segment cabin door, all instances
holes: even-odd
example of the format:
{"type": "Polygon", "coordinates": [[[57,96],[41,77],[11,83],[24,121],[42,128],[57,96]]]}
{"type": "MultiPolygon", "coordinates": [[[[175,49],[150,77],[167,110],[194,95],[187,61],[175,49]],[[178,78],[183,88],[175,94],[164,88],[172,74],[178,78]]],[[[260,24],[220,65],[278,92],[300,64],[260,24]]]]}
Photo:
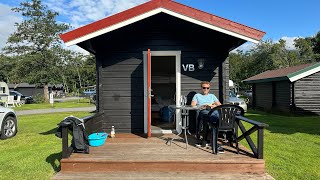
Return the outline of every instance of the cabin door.
{"type": "MultiPolygon", "coordinates": [[[[151,100],[152,96],[151,77],[152,73],[151,68],[152,57],[167,56],[173,56],[175,60],[175,94],[175,101],[176,105],[179,105],[181,94],[181,51],[152,51],[148,50],[143,52],[144,75],[144,133],[149,135],[147,136],[150,137],[152,133],[172,133],[172,130],[161,130],[158,132],[158,130],[151,130],[151,100]]],[[[181,130],[181,114],[179,110],[177,110],[175,114],[176,120],[175,128],[179,133],[181,130]]]]}

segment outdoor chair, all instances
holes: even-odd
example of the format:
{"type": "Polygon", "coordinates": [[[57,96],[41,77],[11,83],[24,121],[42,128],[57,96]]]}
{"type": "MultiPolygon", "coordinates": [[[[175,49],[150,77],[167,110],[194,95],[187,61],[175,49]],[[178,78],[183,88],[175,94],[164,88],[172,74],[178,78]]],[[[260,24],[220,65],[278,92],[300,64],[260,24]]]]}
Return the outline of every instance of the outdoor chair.
{"type": "Polygon", "coordinates": [[[239,106],[235,105],[225,104],[226,105],[221,105],[210,110],[207,117],[205,118],[210,118],[211,114],[215,111],[218,111],[219,117],[219,118],[218,122],[214,123],[209,120],[207,121],[209,126],[212,130],[212,142],[211,140],[212,152],[213,154],[217,154],[218,150],[218,146],[217,142],[218,136],[218,132],[221,131],[226,132],[224,133],[230,132],[231,136],[228,140],[232,148],[235,141],[236,145],[236,149],[238,154],[239,152],[238,137],[237,130],[238,126],[236,124],[236,115],[244,115],[244,109],[239,106]]]}
{"type": "Polygon", "coordinates": [[[1,99],[0,103],[1,101],[1,103],[4,107],[8,107],[7,102],[7,96],[2,96],[1,99]]]}
{"type": "Polygon", "coordinates": [[[18,107],[20,107],[22,104],[21,100],[21,96],[17,96],[17,100],[14,100],[14,104],[18,107]]]}
{"type": "Polygon", "coordinates": [[[15,107],[14,96],[7,96],[7,107],[12,106],[10,107],[15,107]]]}

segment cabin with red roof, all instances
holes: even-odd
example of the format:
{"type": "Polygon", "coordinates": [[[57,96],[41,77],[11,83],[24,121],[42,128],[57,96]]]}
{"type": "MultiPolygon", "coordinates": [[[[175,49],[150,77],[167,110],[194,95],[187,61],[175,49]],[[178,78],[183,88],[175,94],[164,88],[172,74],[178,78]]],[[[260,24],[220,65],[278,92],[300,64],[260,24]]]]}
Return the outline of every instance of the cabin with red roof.
{"type": "MultiPolygon", "coordinates": [[[[188,6],[169,0],[152,0],[143,4],[60,35],[67,46],[77,45],[95,55],[96,59],[97,79],[97,111],[102,114],[100,119],[95,121],[90,127],[94,131],[110,131],[111,126],[115,126],[117,132],[127,132],[148,133],[148,117],[152,119],[152,133],[160,133],[164,131],[181,130],[181,124],[178,120],[175,124],[171,123],[158,121],[160,109],[169,104],[180,104],[181,96],[186,96],[188,105],[195,93],[200,91],[200,81],[211,81],[211,92],[217,96],[221,103],[225,102],[228,97],[229,67],[228,56],[229,52],[247,42],[259,43],[265,33],[261,31],[188,6]]],[[[190,120],[191,129],[194,125],[194,121],[190,120]]],[[[181,116],[177,110],[176,117],[181,116]]]]}
{"type": "Polygon", "coordinates": [[[252,104],[254,108],[261,108],[267,110],[274,110],[286,112],[291,112],[297,114],[303,114],[320,115],[320,63],[309,63],[281,69],[266,71],[243,81],[252,85],[252,104]]]}
{"type": "Polygon", "coordinates": [[[66,45],[77,45],[95,55],[96,61],[97,82],[96,86],[97,96],[96,102],[97,114],[82,118],[85,125],[85,130],[90,134],[94,132],[110,132],[112,126],[115,126],[116,138],[108,138],[105,144],[98,147],[90,147],[89,154],[74,153],[72,146],[68,147],[68,124],[62,124],[62,150],[61,171],[51,179],[99,178],[104,179],[144,179],[161,178],[170,179],[174,178],[185,179],[221,178],[234,179],[264,179],[268,177],[265,173],[265,163],[263,159],[264,141],[264,130],[268,125],[240,116],[234,117],[237,125],[234,129],[239,129],[239,137],[235,140],[230,139],[225,154],[212,155],[213,151],[204,147],[195,147],[195,137],[187,138],[188,120],[190,132],[195,129],[195,116],[187,116],[185,111],[175,110],[175,120],[169,119],[171,111],[166,108],[169,104],[180,106],[183,101],[190,104],[193,95],[201,90],[200,81],[209,81],[211,85],[211,93],[215,94],[221,103],[225,103],[229,93],[229,66],[228,58],[229,52],[246,42],[258,43],[265,33],[261,31],[184,5],[171,0],[152,0],[143,4],[60,35],[66,45]],[[235,141],[247,140],[250,150],[240,145],[240,150],[238,154],[235,141]],[[173,133],[182,131],[181,114],[184,118],[184,141],[173,133]],[[251,128],[247,130],[242,122],[252,124],[251,128]],[[253,132],[257,140],[253,141],[250,136],[253,132]]]}

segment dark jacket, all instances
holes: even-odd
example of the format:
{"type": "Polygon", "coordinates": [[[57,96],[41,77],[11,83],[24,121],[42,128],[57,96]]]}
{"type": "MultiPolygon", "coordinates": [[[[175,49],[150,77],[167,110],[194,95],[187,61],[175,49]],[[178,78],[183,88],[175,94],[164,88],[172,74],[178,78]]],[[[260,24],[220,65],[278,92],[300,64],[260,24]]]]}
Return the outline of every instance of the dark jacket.
{"type": "Polygon", "coordinates": [[[68,116],[70,117],[67,117],[62,121],[58,124],[58,129],[56,133],[56,136],[60,138],[62,138],[62,127],[66,125],[67,124],[69,124],[68,127],[71,132],[72,130],[72,142],[71,147],[73,147],[73,150],[76,152],[80,151],[85,153],[89,153],[89,148],[87,134],[86,135],[84,124],[82,120],[78,118],[73,116],[68,116]]]}

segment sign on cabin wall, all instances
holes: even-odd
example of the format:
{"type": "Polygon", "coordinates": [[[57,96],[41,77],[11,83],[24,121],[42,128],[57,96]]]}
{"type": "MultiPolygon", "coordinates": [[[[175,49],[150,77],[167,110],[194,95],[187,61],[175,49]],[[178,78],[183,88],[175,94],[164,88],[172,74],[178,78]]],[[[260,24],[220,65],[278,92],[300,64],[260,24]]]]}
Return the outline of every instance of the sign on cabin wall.
{"type": "Polygon", "coordinates": [[[184,71],[195,71],[195,67],[194,64],[182,64],[182,67],[184,71]]]}

